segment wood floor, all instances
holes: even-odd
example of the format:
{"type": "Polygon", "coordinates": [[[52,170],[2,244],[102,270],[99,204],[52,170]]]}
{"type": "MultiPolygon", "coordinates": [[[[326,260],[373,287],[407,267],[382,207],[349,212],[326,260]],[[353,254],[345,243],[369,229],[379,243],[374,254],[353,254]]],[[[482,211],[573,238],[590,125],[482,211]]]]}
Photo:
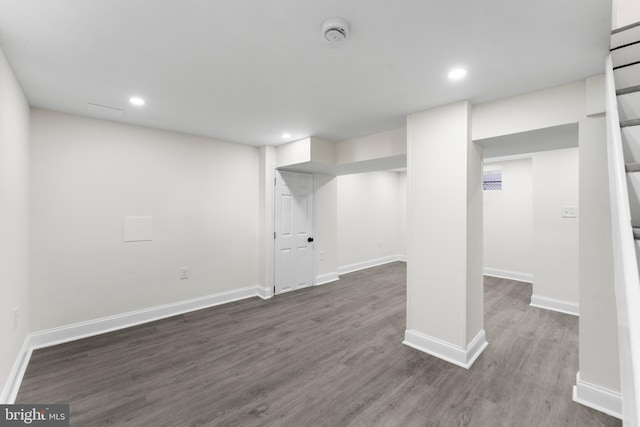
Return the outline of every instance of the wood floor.
{"type": "Polygon", "coordinates": [[[576,317],[530,307],[531,285],[494,278],[485,279],[485,328],[489,345],[469,371],[404,346],[406,269],[405,263],[394,263],[342,276],[336,283],[281,295],[265,302],[257,298],[203,310],[120,331],[35,351],[18,395],[17,403],[70,403],[72,426],[112,425],[125,426],[526,426],[621,426],[621,421],[572,402],[572,388],[578,368],[577,345],[578,322],[576,317]]]}

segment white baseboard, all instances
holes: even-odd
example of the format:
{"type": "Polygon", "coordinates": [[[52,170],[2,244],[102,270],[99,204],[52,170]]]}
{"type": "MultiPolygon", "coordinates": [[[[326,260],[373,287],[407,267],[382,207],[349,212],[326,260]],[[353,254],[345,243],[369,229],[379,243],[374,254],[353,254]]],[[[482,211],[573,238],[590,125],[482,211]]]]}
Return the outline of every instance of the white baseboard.
{"type": "Polygon", "coordinates": [[[419,332],[407,329],[405,332],[405,337],[403,344],[467,369],[469,369],[488,344],[486,340],[485,330],[481,330],[472,341],[468,344],[466,349],[419,332]]]}
{"type": "Polygon", "coordinates": [[[407,259],[406,255],[397,254],[393,255],[374,259],[338,267],[338,274],[344,274],[349,273],[376,266],[398,261],[402,261],[406,262],[407,259]]]}
{"type": "Polygon", "coordinates": [[[326,284],[339,280],[339,273],[337,271],[329,273],[316,276],[316,280],[315,285],[317,286],[326,284]]]}
{"type": "Polygon", "coordinates": [[[602,412],[617,418],[622,419],[622,398],[621,393],[612,391],[608,389],[580,380],[580,373],[576,373],[576,384],[573,388],[573,401],[602,412]]]}
{"type": "Polygon", "coordinates": [[[264,287],[258,286],[257,289],[257,293],[260,298],[264,300],[271,299],[274,295],[274,291],[273,287],[264,287]]]}
{"type": "Polygon", "coordinates": [[[0,396],[0,404],[14,404],[23,378],[27,368],[32,352],[29,335],[27,335],[18,354],[8,378],[0,396]]]}
{"type": "Polygon", "coordinates": [[[529,283],[533,283],[533,275],[529,273],[524,273],[505,270],[484,267],[484,275],[494,277],[508,279],[523,282],[529,283]]]}
{"type": "Polygon", "coordinates": [[[203,297],[168,304],[88,321],[37,332],[31,334],[31,348],[35,349],[54,345],[84,338],[121,329],[193,311],[243,299],[258,296],[257,287],[247,287],[203,297]]]}
{"type": "Polygon", "coordinates": [[[534,307],[546,309],[572,315],[579,316],[579,304],[573,302],[547,297],[536,295],[532,295],[530,305],[534,307]]]}

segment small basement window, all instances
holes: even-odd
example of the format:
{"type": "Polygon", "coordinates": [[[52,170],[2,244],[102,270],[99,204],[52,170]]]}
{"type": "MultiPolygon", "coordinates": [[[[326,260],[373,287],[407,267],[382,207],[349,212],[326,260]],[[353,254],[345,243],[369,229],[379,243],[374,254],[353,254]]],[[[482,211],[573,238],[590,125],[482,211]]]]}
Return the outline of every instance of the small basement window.
{"type": "Polygon", "coordinates": [[[489,171],[483,171],[483,191],[491,191],[502,190],[502,174],[501,170],[493,170],[489,171]]]}

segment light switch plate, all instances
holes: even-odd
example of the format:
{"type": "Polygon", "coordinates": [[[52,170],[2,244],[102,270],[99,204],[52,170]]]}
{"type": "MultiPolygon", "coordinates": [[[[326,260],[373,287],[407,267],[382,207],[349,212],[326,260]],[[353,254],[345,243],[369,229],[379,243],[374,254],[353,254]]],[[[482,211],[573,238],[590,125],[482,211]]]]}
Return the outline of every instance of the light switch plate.
{"type": "Polygon", "coordinates": [[[124,242],[152,241],[152,217],[124,217],[124,242]]]}
{"type": "Polygon", "coordinates": [[[565,218],[577,218],[577,207],[571,206],[564,206],[566,207],[562,207],[562,217],[565,218]]]}

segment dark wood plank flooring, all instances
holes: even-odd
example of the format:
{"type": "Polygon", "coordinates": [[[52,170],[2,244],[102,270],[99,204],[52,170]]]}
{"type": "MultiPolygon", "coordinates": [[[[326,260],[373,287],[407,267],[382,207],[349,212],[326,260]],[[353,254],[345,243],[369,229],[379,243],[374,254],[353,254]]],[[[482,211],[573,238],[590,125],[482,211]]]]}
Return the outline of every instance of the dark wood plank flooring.
{"type": "Polygon", "coordinates": [[[400,344],[405,330],[406,264],[394,263],[342,276],[340,282],[281,295],[265,302],[257,298],[194,312],[124,330],[34,351],[18,396],[17,403],[70,403],[72,426],[112,425],[125,426],[541,426],[621,426],[621,421],[572,402],[571,395],[578,364],[577,350],[578,318],[530,307],[531,285],[494,278],[485,278],[485,328],[489,345],[469,371],[400,344]]]}

